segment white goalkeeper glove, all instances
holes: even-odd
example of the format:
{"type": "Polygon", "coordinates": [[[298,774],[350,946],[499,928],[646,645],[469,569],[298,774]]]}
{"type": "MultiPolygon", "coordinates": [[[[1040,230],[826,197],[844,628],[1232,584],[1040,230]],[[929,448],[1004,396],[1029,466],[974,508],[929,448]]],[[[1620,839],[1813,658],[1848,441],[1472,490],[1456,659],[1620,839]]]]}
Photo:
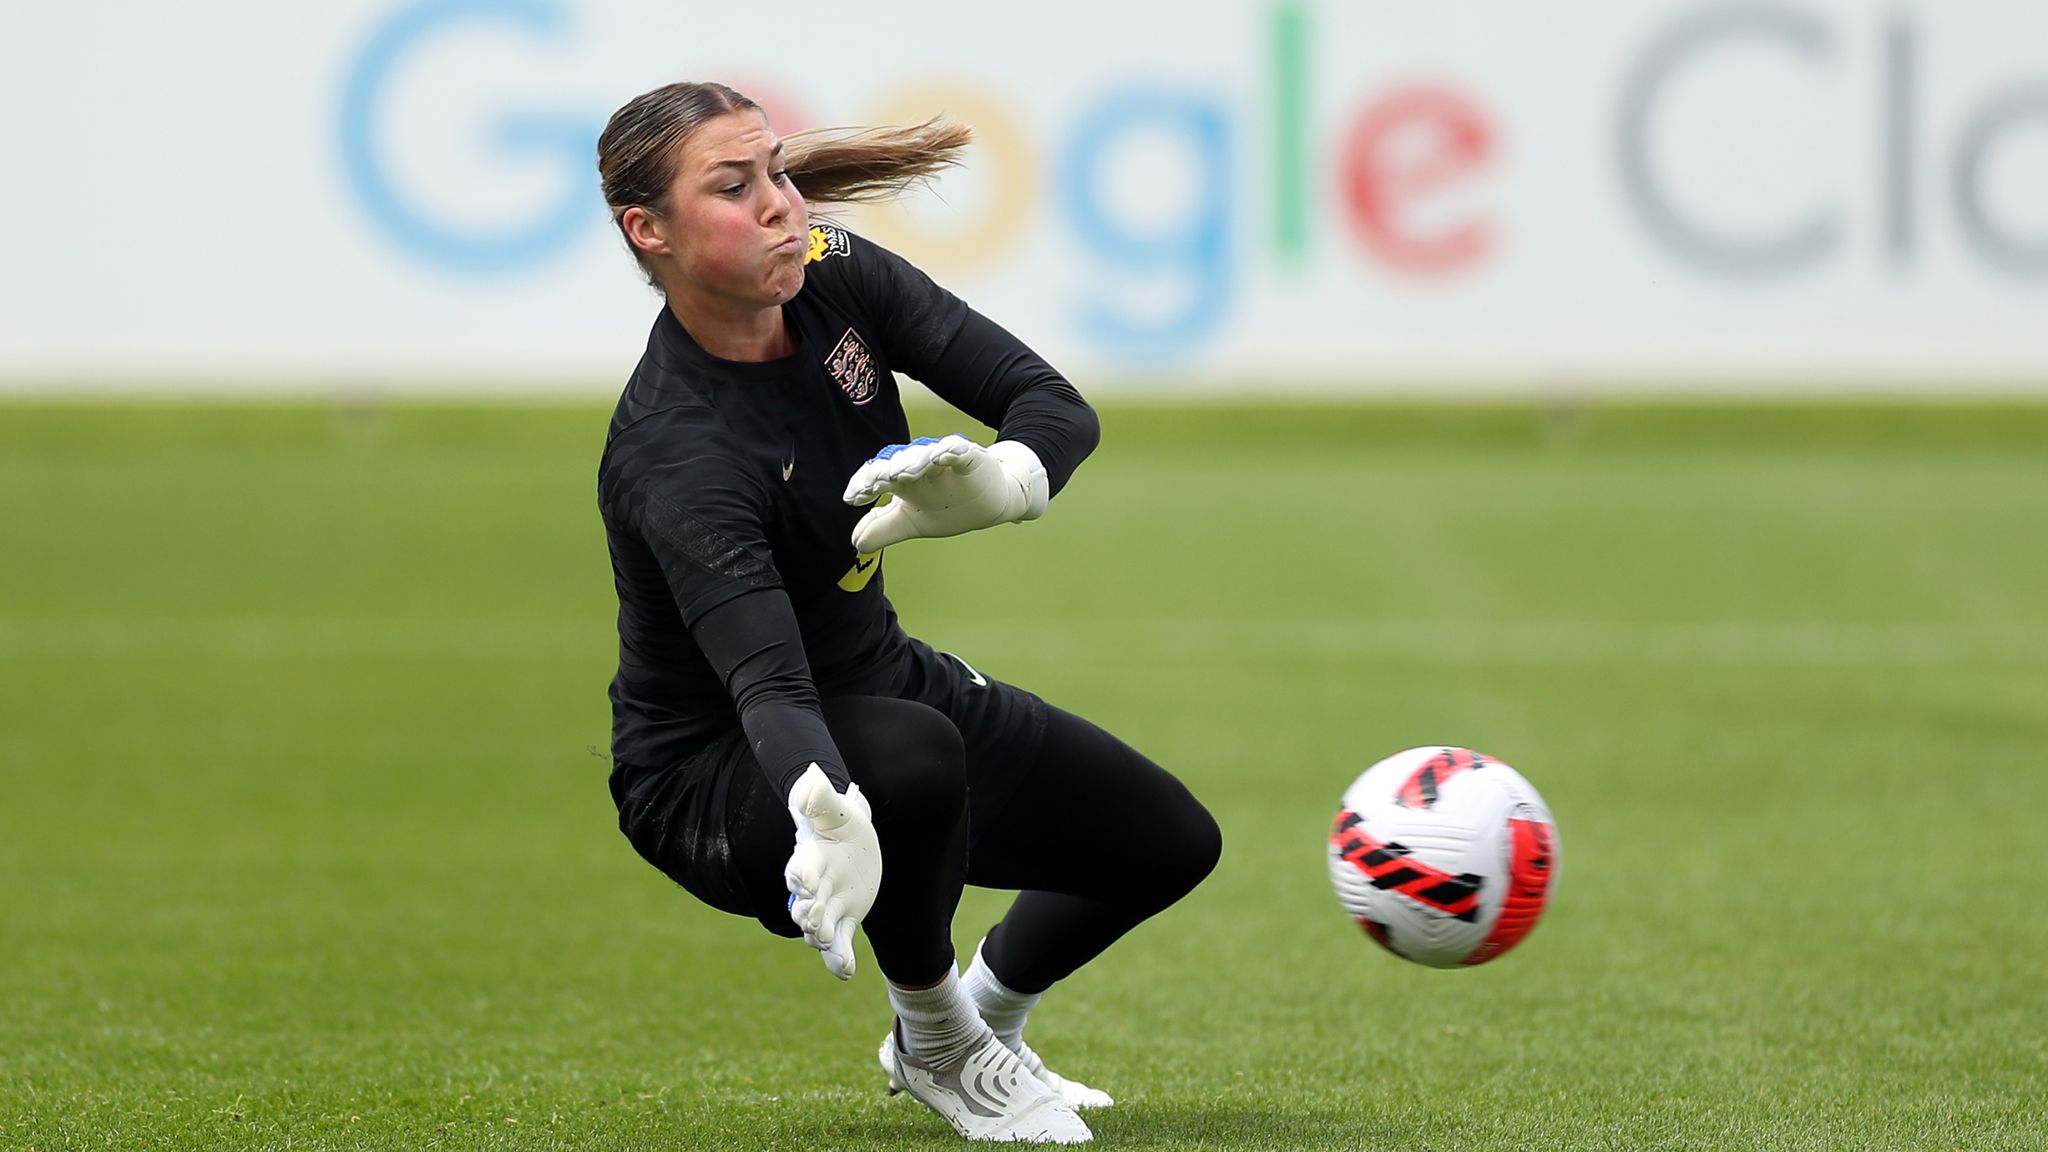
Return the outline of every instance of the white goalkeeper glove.
{"type": "Polygon", "coordinates": [[[821,951],[826,969],[842,980],[850,979],[854,971],[853,934],[873,905],[882,878],[882,856],[869,805],[856,783],[840,794],[817,763],[812,763],[789,792],[788,807],[796,826],[794,850],[785,867],[785,880],[790,896],[788,911],[807,943],[821,951]]]}
{"type": "Polygon", "coordinates": [[[872,504],[885,495],[893,498],[866,514],[855,527],[852,540],[857,553],[871,553],[908,539],[949,537],[1005,523],[1035,519],[1044,513],[1050,494],[1045,467],[1032,449],[1016,441],[1000,441],[987,448],[956,433],[940,439],[919,438],[906,445],[890,445],[855,471],[842,499],[855,507],[872,504]]]}

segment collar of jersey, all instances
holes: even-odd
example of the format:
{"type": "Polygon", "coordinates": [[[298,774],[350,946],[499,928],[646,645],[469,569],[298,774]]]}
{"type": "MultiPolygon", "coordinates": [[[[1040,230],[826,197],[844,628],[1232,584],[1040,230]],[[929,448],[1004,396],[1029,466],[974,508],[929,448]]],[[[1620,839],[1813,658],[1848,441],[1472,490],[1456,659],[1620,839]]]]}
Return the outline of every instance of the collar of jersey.
{"type": "Polygon", "coordinates": [[[713,356],[698,345],[667,307],[662,307],[655,328],[671,358],[678,366],[711,371],[722,376],[761,380],[791,379],[808,364],[809,343],[805,329],[791,304],[784,304],[785,321],[795,337],[795,349],[787,356],[765,361],[734,361],[713,356]]]}

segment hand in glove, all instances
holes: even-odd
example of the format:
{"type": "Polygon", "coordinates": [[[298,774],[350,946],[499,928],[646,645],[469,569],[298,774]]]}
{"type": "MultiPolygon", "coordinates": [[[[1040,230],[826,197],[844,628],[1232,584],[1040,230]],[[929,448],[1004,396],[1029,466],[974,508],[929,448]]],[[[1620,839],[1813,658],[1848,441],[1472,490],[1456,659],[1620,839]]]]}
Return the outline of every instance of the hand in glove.
{"type": "Polygon", "coordinates": [[[856,507],[874,503],[885,495],[893,498],[866,514],[854,528],[853,543],[857,553],[875,553],[888,545],[919,537],[948,537],[991,526],[1041,517],[1049,500],[1049,480],[1035,451],[1016,441],[1000,441],[986,448],[956,433],[940,439],[919,438],[906,445],[891,445],[857,469],[842,498],[856,507]]]}
{"type": "Polygon", "coordinates": [[[789,913],[809,944],[822,952],[826,968],[842,980],[850,979],[854,971],[853,934],[874,903],[882,877],[882,859],[869,805],[856,784],[841,795],[817,763],[812,763],[791,790],[787,802],[796,826],[795,847],[785,867],[785,881],[790,894],[789,913]]]}

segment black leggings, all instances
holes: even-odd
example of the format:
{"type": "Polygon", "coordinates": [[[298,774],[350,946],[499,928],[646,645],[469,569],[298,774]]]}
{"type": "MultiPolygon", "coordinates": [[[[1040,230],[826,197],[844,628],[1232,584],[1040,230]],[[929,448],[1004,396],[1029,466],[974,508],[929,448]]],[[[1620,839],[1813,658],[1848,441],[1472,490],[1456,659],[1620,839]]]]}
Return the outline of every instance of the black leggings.
{"type": "MultiPolygon", "coordinates": [[[[884,861],[883,886],[863,927],[881,972],[901,986],[928,985],[955,964],[950,928],[963,885],[1021,891],[1009,911],[987,936],[983,956],[1005,985],[1024,993],[1040,992],[1093,958],[1134,926],[1174,903],[1208,875],[1219,858],[1222,836],[1212,817],[1177,779],[1096,725],[1051,706],[1036,757],[1010,770],[1000,801],[971,803],[962,733],[946,715],[922,703],[883,696],[828,698],[822,709],[835,744],[872,807],[884,861]]],[[[739,884],[765,925],[794,935],[786,917],[775,917],[787,900],[782,870],[792,848],[791,823],[783,804],[757,772],[729,792],[725,829],[739,884]]]]}

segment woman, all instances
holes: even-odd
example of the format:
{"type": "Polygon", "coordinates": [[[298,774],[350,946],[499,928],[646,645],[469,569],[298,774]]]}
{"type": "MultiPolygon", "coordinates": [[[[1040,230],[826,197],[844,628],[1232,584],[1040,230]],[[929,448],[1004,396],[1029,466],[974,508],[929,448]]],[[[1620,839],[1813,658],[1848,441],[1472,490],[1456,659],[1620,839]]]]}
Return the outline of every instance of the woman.
{"type": "Polygon", "coordinates": [[[1098,440],[1097,420],[1076,391],[1031,350],[895,256],[835,226],[811,224],[806,203],[885,198],[953,162],[969,134],[946,123],[780,141],[755,103],[723,85],[684,83],[642,94],[613,115],[597,148],[604,193],[624,240],[666,302],[614,415],[598,485],[620,604],[611,786],[624,834],[646,859],[704,902],[814,945],[836,976],[851,976],[853,926],[864,927],[897,1019],[879,1054],[889,1078],[973,1139],[1080,1142],[1090,1135],[1073,1108],[1109,1105],[1109,1096],[1049,1071],[1021,1037],[1030,1010],[1048,988],[1201,882],[1221,852],[1216,823],[1175,778],[1098,728],[904,635],[883,592],[883,547],[1038,517],[1098,440]],[[911,442],[892,372],[903,371],[1000,435],[988,448],[958,436],[911,442]],[[963,883],[1020,891],[960,976],[949,936],[963,883]]]}

